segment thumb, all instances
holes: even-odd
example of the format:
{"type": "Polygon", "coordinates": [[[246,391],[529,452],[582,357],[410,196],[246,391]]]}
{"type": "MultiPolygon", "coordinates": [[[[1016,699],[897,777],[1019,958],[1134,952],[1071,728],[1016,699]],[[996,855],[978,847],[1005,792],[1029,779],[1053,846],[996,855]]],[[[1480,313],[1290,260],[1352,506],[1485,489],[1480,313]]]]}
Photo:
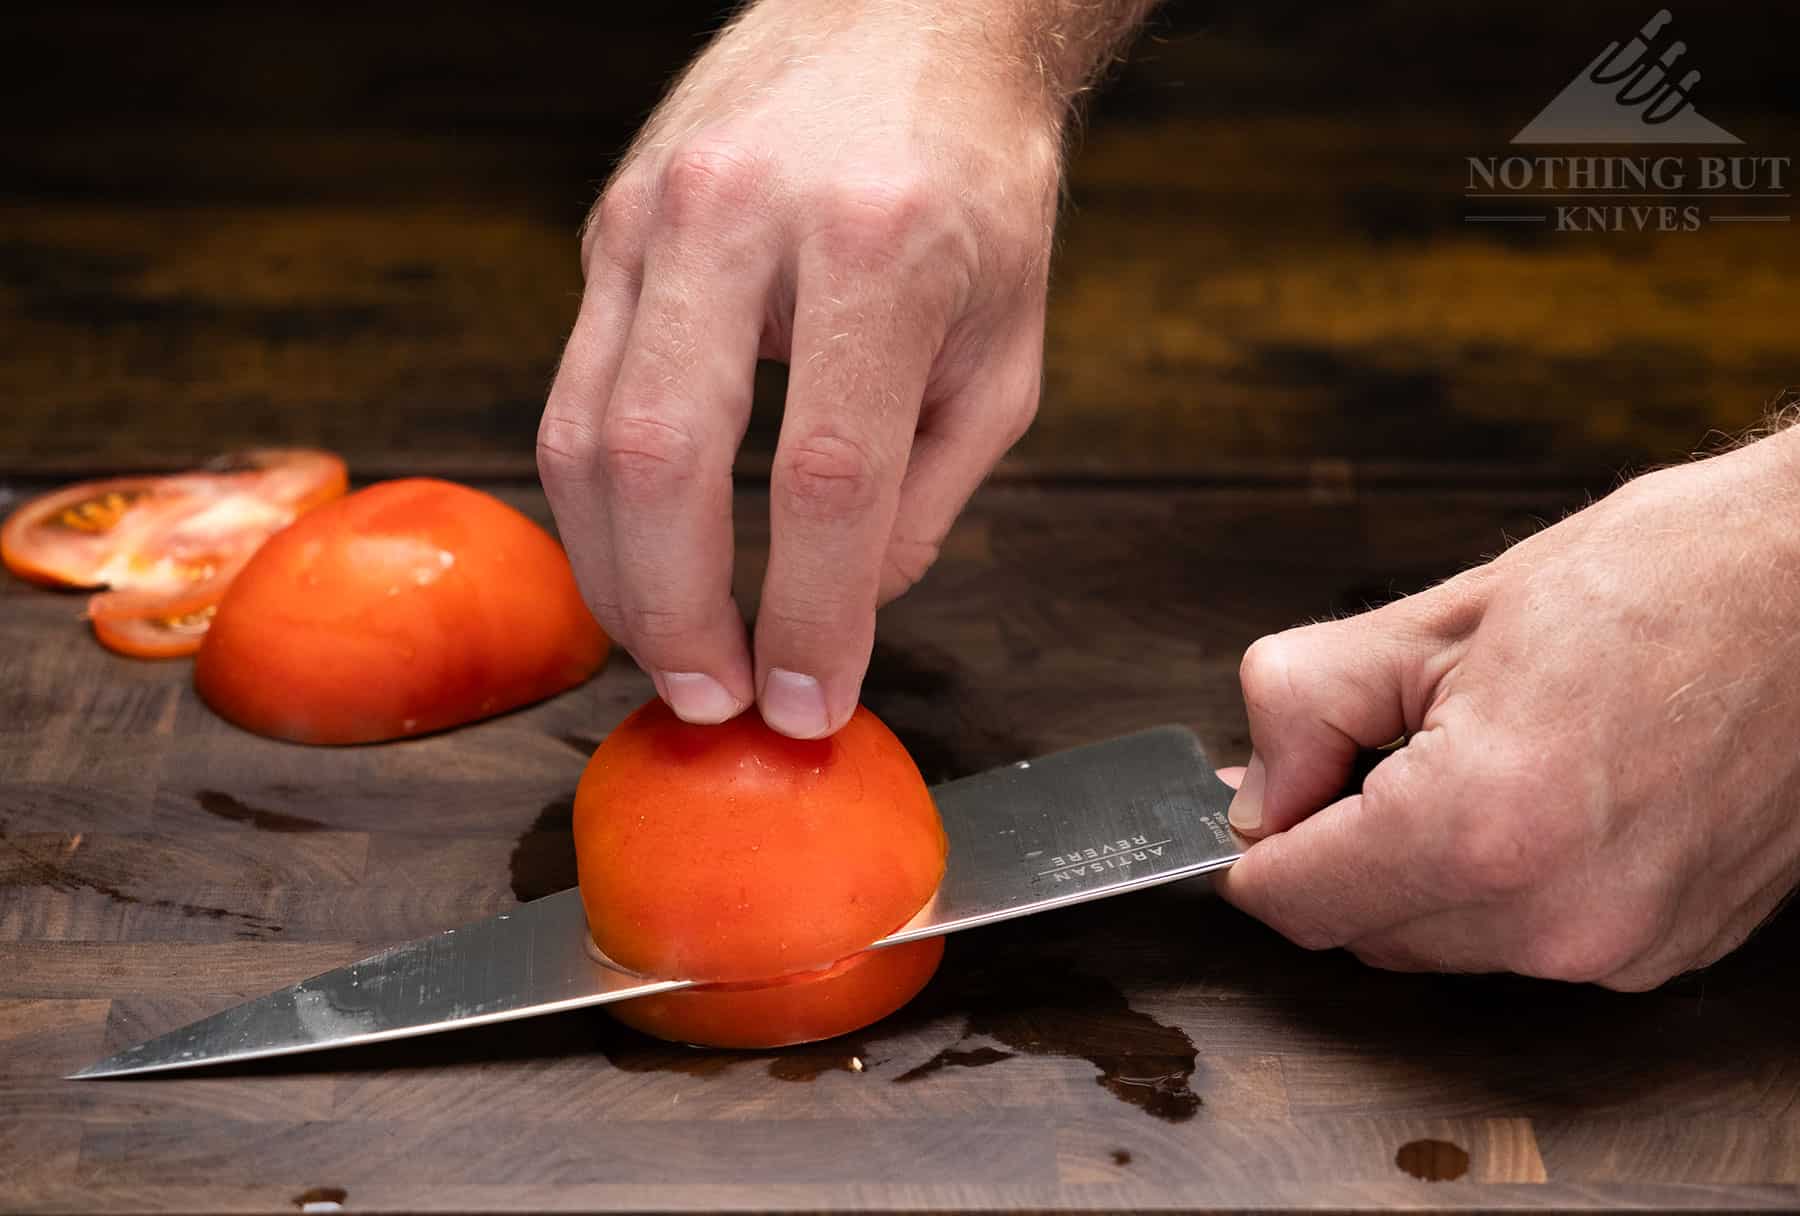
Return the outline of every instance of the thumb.
{"type": "Polygon", "coordinates": [[[1361,750],[1388,745],[1418,723],[1429,696],[1428,661],[1448,641],[1423,621],[1410,599],[1356,617],[1298,628],[1259,639],[1246,652],[1239,672],[1254,751],[1230,808],[1230,822],[1243,835],[1259,837],[1284,831],[1340,797],[1361,750]]]}

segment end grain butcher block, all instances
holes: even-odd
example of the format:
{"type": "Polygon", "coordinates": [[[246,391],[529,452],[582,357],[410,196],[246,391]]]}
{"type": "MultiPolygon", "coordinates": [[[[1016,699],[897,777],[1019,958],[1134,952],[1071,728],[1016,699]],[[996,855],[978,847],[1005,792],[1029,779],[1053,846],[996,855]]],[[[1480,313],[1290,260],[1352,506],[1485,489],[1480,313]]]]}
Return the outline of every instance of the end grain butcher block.
{"type": "MultiPolygon", "coordinates": [[[[1396,976],[1290,946],[1189,883],[953,937],[943,971],[916,1004],[857,1037],[779,1053],[743,1054],[668,1047],[586,1011],[400,1044],[161,1080],[73,1083],[62,1076],[122,1046],[392,943],[480,918],[574,883],[568,802],[587,754],[650,687],[623,657],[575,693],[465,730],[381,747],[314,750],[251,737],[215,719],[193,696],[185,664],[140,664],[103,653],[78,620],[80,601],[8,582],[0,586],[0,1208],[31,1211],[382,1209],[1214,1209],[1430,1206],[1790,1207],[1800,1202],[1800,923],[1790,913],[1720,966],[1641,997],[1505,978],[1396,976]]],[[[1435,579],[1564,505],[1542,494],[1397,492],[1326,501],[1298,492],[1002,486],[980,496],[927,583],[885,613],[867,699],[901,734],[932,781],[1165,721],[1187,721],[1221,760],[1242,760],[1247,743],[1233,676],[1241,647],[1259,632],[1435,579]]],[[[739,506],[753,549],[767,502],[752,491],[739,506]]],[[[499,490],[541,519],[543,500],[523,486],[499,490]]]]}

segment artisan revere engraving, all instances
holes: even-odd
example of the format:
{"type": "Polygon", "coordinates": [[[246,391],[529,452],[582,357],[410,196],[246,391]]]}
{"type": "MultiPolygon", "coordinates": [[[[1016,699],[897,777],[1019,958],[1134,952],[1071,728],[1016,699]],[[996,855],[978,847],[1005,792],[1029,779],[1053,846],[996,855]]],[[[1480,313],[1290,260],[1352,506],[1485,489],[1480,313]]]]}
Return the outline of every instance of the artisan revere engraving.
{"type": "Polygon", "coordinates": [[[1169,837],[1154,841],[1142,834],[1092,847],[1070,850],[1052,857],[1049,869],[1038,871],[1038,877],[1051,877],[1054,881],[1063,882],[1075,877],[1104,870],[1126,869],[1136,862],[1147,862],[1153,858],[1161,858],[1175,838],[1169,837]]]}

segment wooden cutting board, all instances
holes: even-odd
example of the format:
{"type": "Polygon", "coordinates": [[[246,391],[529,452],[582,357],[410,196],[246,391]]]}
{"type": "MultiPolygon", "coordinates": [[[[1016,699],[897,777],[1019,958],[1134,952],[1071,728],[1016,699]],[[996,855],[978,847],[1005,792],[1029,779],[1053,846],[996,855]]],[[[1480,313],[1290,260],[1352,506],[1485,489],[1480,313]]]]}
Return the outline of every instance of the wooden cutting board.
{"type": "MultiPolygon", "coordinates": [[[[1190,883],[955,937],[940,976],[911,1008],[851,1039],[771,1054],[707,1052],[656,1044],[589,1012],[215,1074],[111,1083],[59,1079],[109,1051],[394,942],[465,923],[573,883],[569,796],[588,753],[650,687],[622,657],[588,685],[552,702],[453,733],[375,748],[309,749],[247,736],[210,715],[192,694],[186,663],[133,663],[102,652],[79,620],[80,599],[0,582],[0,1208],[34,1211],[557,1208],[795,1210],[1632,1206],[1787,1206],[1800,1203],[1800,919],[1789,913],[1721,966],[1640,997],[1515,979],[1384,975],[1341,954],[1300,952],[1190,883]]],[[[1400,493],[1355,497],[1272,491],[1003,487],[982,494],[927,583],[885,613],[867,695],[936,780],[1166,720],[1193,724],[1220,762],[1241,761],[1248,746],[1233,677],[1241,648],[1258,633],[1426,584],[1567,505],[1539,494],[1400,493]]],[[[739,513],[753,555],[767,503],[750,491],[739,513]]],[[[535,490],[505,493],[543,519],[535,490]]]]}

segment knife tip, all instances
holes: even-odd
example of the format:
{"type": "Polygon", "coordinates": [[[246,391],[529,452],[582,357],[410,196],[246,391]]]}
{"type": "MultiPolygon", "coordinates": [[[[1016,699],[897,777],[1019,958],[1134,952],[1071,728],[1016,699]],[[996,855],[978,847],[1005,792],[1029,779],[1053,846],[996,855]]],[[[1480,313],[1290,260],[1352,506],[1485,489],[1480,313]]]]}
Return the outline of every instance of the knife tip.
{"type": "Polygon", "coordinates": [[[127,1075],[145,1070],[141,1065],[123,1064],[117,1062],[117,1057],[109,1057],[64,1076],[64,1080],[74,1081],[112,1078],[127,1075]]]}

